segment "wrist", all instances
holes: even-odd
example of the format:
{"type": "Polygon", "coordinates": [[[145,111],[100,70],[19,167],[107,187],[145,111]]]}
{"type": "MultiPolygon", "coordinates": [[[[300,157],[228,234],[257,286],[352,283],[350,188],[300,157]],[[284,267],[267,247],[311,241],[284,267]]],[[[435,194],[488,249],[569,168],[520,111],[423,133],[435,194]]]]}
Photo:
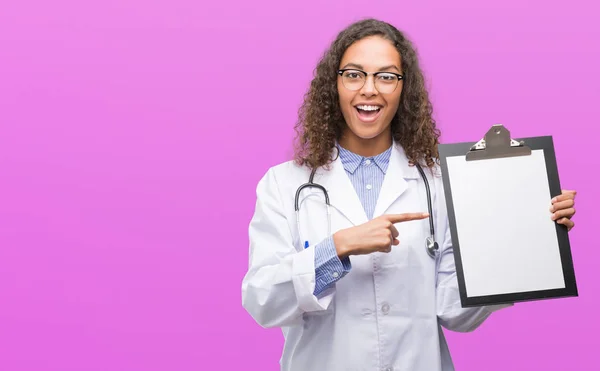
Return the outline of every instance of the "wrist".
{"type": "Polygon", "coordinates": [[[344,239],[343,234],[344,236],[343,230],[337,232],[333,234],[333,240],[336,251],[339,259],[344,259],[348,257],[350,255],[346,245],[344,242],[344,239]]]}

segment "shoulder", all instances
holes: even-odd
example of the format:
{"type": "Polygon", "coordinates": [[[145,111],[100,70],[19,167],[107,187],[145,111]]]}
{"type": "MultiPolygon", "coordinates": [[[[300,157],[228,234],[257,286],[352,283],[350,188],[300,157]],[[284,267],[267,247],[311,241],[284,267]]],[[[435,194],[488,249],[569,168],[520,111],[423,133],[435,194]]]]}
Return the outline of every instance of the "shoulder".
{"type": "Polygon", "coordinates": [[[424,171],[425,176],[431,184],[430,185],[431,189],[430,192],[433,193],[435,198],[439,199],[437,196],[439,195],[441,199],[445,199],[444,191],[444,187],[442,169],[439,159],[435,158],[432,158],[428,160],[424,158],[419,159],[419,164],[424,171]]]}
{"type": "Polygon", "coordinates": [[[259,190],[279,190],[280,193],[287,193],[289,188],[295,188],[300,184],[307,182],[310,175],[310,170],[307,166],[302,166],[292,160],[284,162],[269,167],[262,176],[258,184],[259,190]]]}
{"type": "Polygon", "coordinates": [[[308,167],[299,165],[299,164],[292,160],[284,162],[272,166],[268,168],[266,172],[263,176],[263,178],[270,178],[274,180],[279,180],[284,181],[292,177],[301,177],[310,174],[310,170],[308,167]]]}
{"type": "Polygon", "coordinates": [[[440,164],[438,159],[434,158],[432,158],[433,165],[429,166],[427,165],[425,161],[423,161],[424,165],[422,166],[427,166],[429,175],[433,181],[436,189],[438,189],[443,192],[443,185],[442,168],[440,164]]]}

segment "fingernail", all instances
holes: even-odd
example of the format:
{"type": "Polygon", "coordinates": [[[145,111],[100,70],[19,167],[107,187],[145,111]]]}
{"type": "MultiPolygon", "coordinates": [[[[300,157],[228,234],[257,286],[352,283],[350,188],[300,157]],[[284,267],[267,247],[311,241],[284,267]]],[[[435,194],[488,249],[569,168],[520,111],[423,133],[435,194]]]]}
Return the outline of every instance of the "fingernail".
{"type": "Polygon", "coordinates": [[[550,212],[554,212],[555,210],[554,211],[554,206],[551,206],[550,208],[550,212]]]}
{"type": "Polygon", "coordinates": [[[423,213],[423,217],[428,217],[429,215],[429,213],[423,213]]]}
{"type": "Polygon", "coordinates": [[[558,200],[557,199],[556,197],[552,199],[552,203],[554,203],[558,200]]]}
{"type": "Polygon", "coordinates": [[[551,217],[552,220],[555,220],[556,218],[556,214],[552,214],[551,217]]]}

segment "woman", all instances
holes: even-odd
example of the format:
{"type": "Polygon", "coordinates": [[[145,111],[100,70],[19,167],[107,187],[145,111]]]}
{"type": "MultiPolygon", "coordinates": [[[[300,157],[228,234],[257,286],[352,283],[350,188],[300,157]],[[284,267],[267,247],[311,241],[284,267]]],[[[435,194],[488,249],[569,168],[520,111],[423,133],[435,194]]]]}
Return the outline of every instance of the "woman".
{"type": "MultiPolygon", "coordinates": [[[[271,168],[258,184],[256,210],[250,225],[250,265],[242,285],[243,306],[262,327],[281,327],[286,340],[281,362],[281,370],[409,370],[444,371],[454,369],[441,328],[462,332],[474,330],[493,312],[508,305],[468,308],[461,307],[443,189],[437,161],[438,132],[415,51],[404,35],[391,25],[375,20],[363,20],[342,31],[320,62],[300,113],[296,159],[271,168]],[[429,232],[426,193],[416,162],[422,166],[431,186],[433,213],[439,253],[434,260],[427,253],[423,243],[429,232]],[[299,205],[295,204],[296,191],[311,177],[328,190],[331,224],[328,223],[324,194],[317,188],[303,188],[299,194],[299,205]]],[[[550,216],[571,230],[575,192],[564,192],[553,202],[550,216]]]]}

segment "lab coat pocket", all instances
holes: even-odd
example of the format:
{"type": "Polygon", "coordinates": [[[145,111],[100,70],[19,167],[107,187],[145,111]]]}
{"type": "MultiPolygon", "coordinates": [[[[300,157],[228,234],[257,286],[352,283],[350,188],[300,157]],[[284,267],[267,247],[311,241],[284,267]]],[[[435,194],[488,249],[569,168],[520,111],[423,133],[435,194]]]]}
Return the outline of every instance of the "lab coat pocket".
{"type": "MultiPolygon", "coordinates": [[[[299,232],[299,241],[302,248],[315,245],[321,242],[331,234],[331,215],[329,215],[327,207],[323,193],[319,190],[311,190],[303,192],[299,199],[299,210],[297,223],[299,232]]],[[[332,212],[332,208],[328,209],[332,212]]]]}

